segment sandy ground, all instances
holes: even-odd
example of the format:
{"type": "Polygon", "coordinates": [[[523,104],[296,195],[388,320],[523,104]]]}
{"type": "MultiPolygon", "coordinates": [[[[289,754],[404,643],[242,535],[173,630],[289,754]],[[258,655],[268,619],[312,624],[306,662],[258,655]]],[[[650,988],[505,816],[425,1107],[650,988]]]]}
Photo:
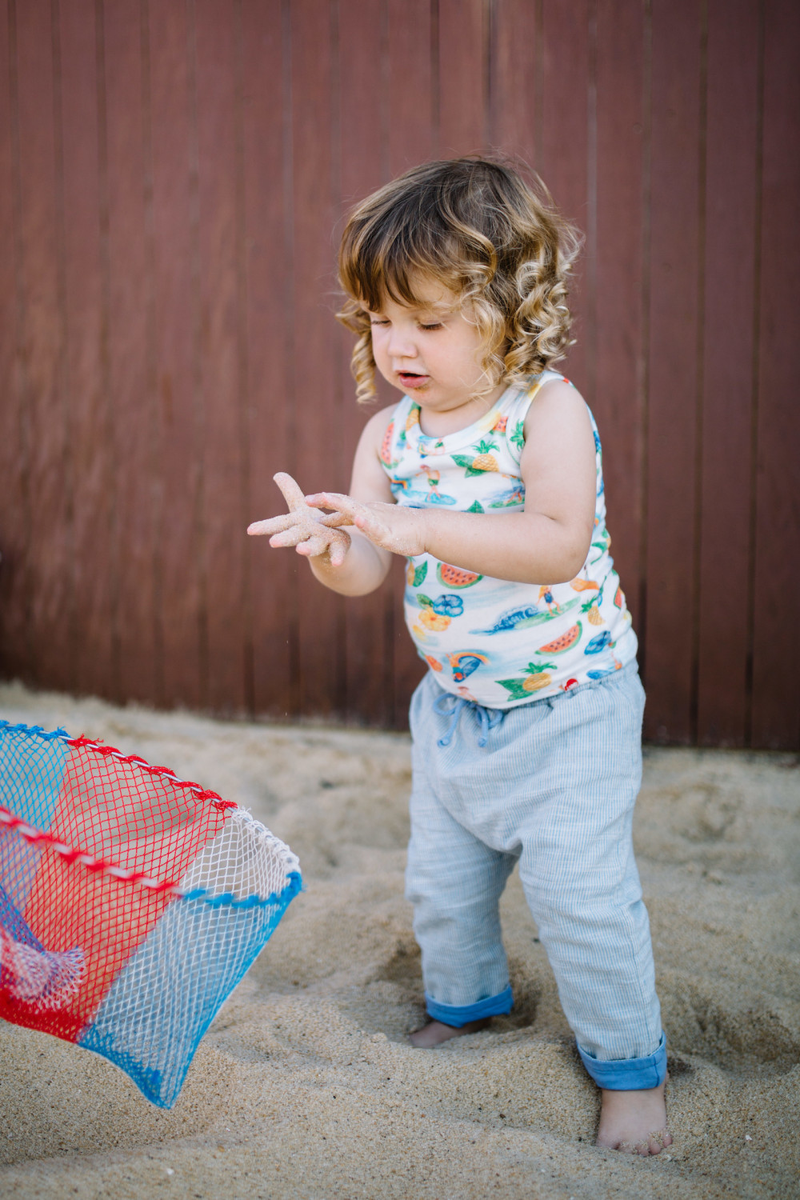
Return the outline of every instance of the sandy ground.
{"type": "Polygon", "coordinates": [[[435,1051],[413,1050],[404,1038],[423,1018],[419,961],[403,891],[410,747],[405,735],[229,723],[27,692],[18,686],[1,686],[0,716],[96,737],[199,781],[248,807],[299,854],[307,891],[295,900],[271,942],[221,1011],[197,1053],[181,1097],[171,1113],[154,1109],[116,1067],[71,1045],[6,1024],[0,1025],[0,1195],[20,1197],[202,1198],[206,1200],[411,1198],[415,1200],[648,1198],[800,1197],[800,768],[796,755],[649,750],[636,827],[637,851],[651,919],[672,1076],[667,1096],[675,1145],[655,1159],[633,1159],[593,1147],[599,1096],[579,1064],[545,957],[515,877],[504,896],[503,921],[517,1003],[512,1017],[435,1051]]]}

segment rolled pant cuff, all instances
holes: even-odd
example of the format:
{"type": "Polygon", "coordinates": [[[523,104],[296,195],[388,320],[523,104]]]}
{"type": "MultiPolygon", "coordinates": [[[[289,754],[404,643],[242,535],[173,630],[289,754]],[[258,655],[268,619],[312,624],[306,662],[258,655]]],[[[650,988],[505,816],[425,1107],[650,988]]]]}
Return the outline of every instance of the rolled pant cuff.
{"type": "Polygon", "coordinates": [[[659,1086],[665,1080],[667,1067],[666,1038],[663,1031],[659,1044],[655,1052],[650,1055],[634,1059],[602,1061],[590,1055],[578,1046],[579,1053],[586,1069],[590,1075],[601,1088],[611,1090],[638,1090],[649,1089],[659,1086]]]}
{"type": "Polygon", "coordinates": [[[508,986],[503,992],[470,1005],[457,1006],[445,1004],[435,1001],[426,991],[425,995],[427,1012],[431,1018],[453,1027],[459,1028],[473,1021],[510,1012],[513,1004],[512,988],[508,986]]]}

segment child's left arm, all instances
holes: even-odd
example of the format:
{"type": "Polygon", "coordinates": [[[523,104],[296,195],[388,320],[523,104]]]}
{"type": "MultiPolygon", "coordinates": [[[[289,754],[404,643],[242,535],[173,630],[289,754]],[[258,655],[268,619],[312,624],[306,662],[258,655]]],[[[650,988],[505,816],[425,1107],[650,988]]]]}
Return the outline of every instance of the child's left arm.
{"type": "Polygon", "coordinates": [[[586,406],[579,393],[569,384],[554,380],[542,387],[533,400],[525,422],[525,442],[519,468],[525,488],[525,511],[480,514],[403,506],[391,503],[359,503],[342,494],[323,492],[305,498],[310,505],[343,513],[375,544],[394,553],[409,556],[424,553],[465,570],[515,582],[553,584],[572,580],[586,561],[594,526],[596,479],[594,435],[586,406]]]}

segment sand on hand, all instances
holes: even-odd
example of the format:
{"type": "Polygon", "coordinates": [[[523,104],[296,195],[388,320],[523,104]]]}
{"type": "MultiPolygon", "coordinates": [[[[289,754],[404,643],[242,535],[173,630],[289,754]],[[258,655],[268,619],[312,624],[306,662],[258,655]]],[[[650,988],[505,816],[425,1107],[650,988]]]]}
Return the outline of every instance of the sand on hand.
{"type": "Polygon", "coordinates": [[[16,684],[0,686],[0,714],[7,719],[83,733],[170,767],[250,809],[299,855],[307,891],[296,899],[267,947],[220,1012],[197,1052],[181,1097],[171,1112],[153,1109],[119,1069],[71,1044],[11,1025],[0,1024],[0,1197],[74,1197],[328,1200],[533,1198],[537,1200],[800,1197],[800,1064],[800,760],[793,754],[649,749],[635,827],[638,860],[651,920],[659,989],[670,1046],[669,1117],[676,1144],[655,1158],[638,1160],[593,1147],[599,1095],[580,1065],[545,956],[515,876],[503,898],[502,917],[516,1000],[514,1012],[484,1031],[430,1051],[413,1050],[405,1036],[424,1019],[419,958],[403,893],[410,762],[407,736],[314,727],[231,723],[29,692],[16,684]]]}

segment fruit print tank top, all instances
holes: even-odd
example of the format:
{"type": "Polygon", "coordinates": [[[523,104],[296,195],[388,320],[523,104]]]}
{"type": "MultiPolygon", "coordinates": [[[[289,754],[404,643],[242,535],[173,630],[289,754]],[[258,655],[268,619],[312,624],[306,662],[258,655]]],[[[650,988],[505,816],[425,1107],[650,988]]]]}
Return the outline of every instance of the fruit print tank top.
{"type": "MultiPolygon", "coordinates": [[[[405,619],[418,651],[444,690],[492,709],[509,709],[613,673],[636,657],[637,641],[609,551],[600,441],[591,412],[596,450],[596,493],[595,526],[590,550],[582,570],[572,581],[553,585],[509,582],[463,570],[424,554],[409,559],[406,572],[405,619]]],[[[537,390],[548,381],[565,377],[547,370],[526,388],[508,388],[486,415],[469,427],[437,439],[421,433],[419,405],[407,395],[399,402],[387,429],[380,454],[396,503],[412,507],[445,506],[457,511],[496,513],[524,509],[525,490],[519,471],[526,415],[537,390]]]]}

